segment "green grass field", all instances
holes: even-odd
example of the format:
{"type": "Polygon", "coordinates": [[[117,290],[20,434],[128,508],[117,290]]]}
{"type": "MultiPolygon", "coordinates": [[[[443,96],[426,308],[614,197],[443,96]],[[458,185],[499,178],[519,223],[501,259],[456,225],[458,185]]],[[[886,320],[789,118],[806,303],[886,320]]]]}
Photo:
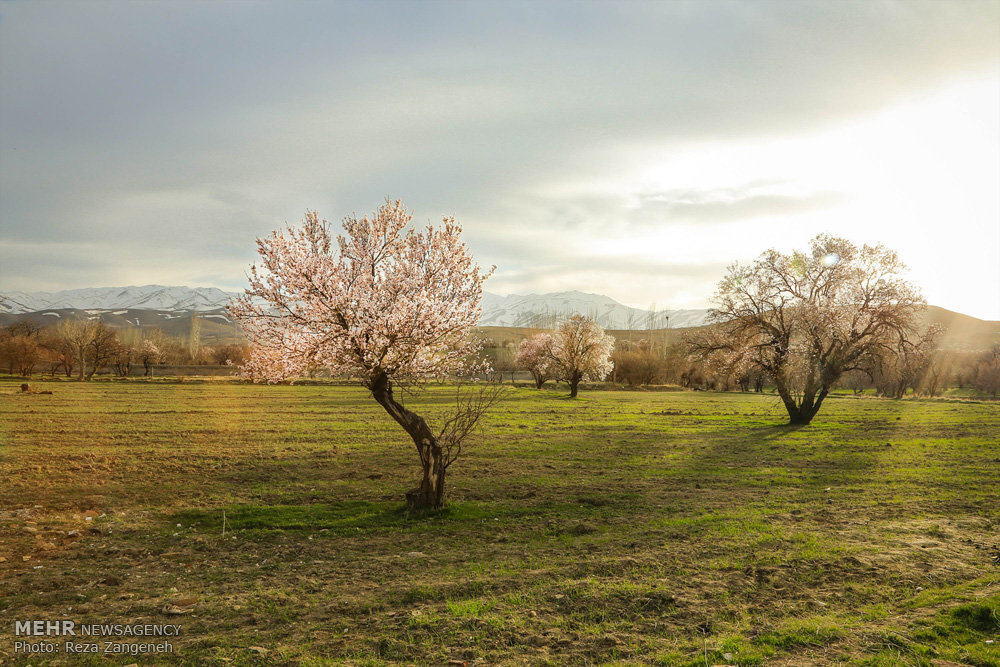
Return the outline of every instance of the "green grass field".
{"type": "MultiPolygon", "coordinates": [[[[402,496],[418,479],[416,453],[403,434],[361,388],[341,386],[251,386],[233,383],[39,382],[53,395],[19,394],[12,380],[0,386],[0,663],[9,664],[404,664],[496,664],[811,665],[1000,665],[1000,571],[990,551],[1000,546],[1000,405],[988,402],[835,397],[808,428],[789,428],[774,396],[691,392],[585,391],[573,402],[560,390],[517,389],[493,415],[449,476],[449,508],[437,514],[407,515],[402,496]],[[182,628],[168,656],[45,656],[14,654],[14,620],[63,618],[102,623],[178,623],[182,628]],[[193,612],[163,615],[171,601],[193,612]]],[[[432,421],[454,392],[438,386],[407,400],[432,421]]]]}

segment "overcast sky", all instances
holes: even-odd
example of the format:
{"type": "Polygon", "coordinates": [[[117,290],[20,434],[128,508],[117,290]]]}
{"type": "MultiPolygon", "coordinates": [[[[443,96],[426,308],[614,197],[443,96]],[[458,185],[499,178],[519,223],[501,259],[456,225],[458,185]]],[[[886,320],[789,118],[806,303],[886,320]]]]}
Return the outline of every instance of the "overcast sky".
{"type": "Polygon", "coordinates": [[[0,8],[0,291],[157,283],[239,289],[254,255],[254,239],[314,208],[331,221],[376,208],[385,197],[402,198],[421,224],[455,214],[481,264],[499,266],[487,289],[499,293],[580,290],[606,294],[632,306],[668,308],[706,307],[727,263],[751,259],[770,246],[791,251],[821,231],[896,248],[930,302],[986,319],[1000,319],[1000,2],[883,3],[865,2],[529,3],[333,2],[3,2],[0,8]]]}

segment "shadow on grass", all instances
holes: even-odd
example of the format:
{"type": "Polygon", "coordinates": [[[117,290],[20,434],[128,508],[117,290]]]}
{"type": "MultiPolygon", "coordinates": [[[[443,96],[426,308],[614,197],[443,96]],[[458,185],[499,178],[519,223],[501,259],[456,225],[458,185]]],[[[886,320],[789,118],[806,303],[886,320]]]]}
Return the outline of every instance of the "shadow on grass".
{"type": "Polygon", "coordinates": [[[222,531],[224,511],[226,530],[275,531],[320,531],[339,536],[361,535],[381,530],[403,530],[407,531],[465,529],[475,523],[551,513],[560,509],[554,506],[519,507],[515,506],[458,502],[449,504],[441,510],[411,510],[401,503],[389,502],[347,501],[336,503],[321,503],[301,505],[236,505],[209,510],[191,509],[172,514],[167,519],[171,525],[179,523],[186,527],[195,527],[202,531],[222,531]]]}

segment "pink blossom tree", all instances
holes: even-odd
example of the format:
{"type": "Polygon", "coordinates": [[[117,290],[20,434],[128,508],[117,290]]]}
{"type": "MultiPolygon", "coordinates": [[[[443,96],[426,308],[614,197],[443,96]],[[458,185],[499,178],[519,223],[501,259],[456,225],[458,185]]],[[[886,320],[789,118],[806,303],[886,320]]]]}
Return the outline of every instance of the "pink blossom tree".
{"type": "Polygon", "coordinates": [[[552,340],[545,353],[554,376],[570,384],[570,396],[576,398],[578,391],[578,387],[581,380],[601,381],[614,369],[611,357],[615,341],[614,337],[607,334],[593,319],[579,315],[574,315],[561,323],[552,335],[552,340]]]}
{"type": "Polygon", "coordinates": [[[519,341],[515,363],[518,367],[528,370],[532,375],[536,388],[540,389],[544,385],[545,381],[551,378],[551,368],[552,362],[548,354],[552,344],[552,336],[547,333],[537,333],[530,337],[519,341]]]}
{"type": "Polygon", "coordinates": [[[492,400],[459,401],[459,410],[436,435],[422,417],[403,406],[394,392],[394,386],[420,384],[430,379],[485,370],[484,362],[476,360],[481,343],[469,335],[479,318],[483,283],[493,271],[481,273],[461,235],[462,227],[452,218],[444,218],[442,227],[428,226],[420,232],[406,228],[411,219],[400,201],[388,201],[369,217],[350,216],[343,221],[344,234],[332,237],[328,222],[308,211],[302,224],[257,240],[262,267],[250,267],[250,287],[229,306],[253,346],[249,359],[242,367],[245,377],[273,382],[300,376],[323,366],[335,374],[353,377],[370,390],[374,399],[409,435],[419,453],[423,474],[419,487],[406,495],[411,507],[442,507],[446,471],[462,448],[453,440],[466,436],[492,400]]]}

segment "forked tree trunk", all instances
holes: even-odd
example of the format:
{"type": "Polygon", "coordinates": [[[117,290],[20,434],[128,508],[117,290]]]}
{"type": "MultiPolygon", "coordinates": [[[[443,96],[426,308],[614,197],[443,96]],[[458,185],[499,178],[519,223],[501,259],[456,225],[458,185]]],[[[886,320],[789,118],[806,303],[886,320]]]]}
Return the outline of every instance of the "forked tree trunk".
{"type": "Polygon", "coordinates": [[[797,403],[795,399],[788,390],[784,383],[776,378],[777,390],[788,413],[790,425],[808,425],[819,410],[829,391],[827,387],[821,388],[818,394],[806,393],[803,397],[801,403],[797,403]]]}
{"type": "Polygon", "coordinates": [[[437,509],[443,507],[446,469],[443,451],[424,419],[394,400],[391,381],[383,374],[373,378],[370,388],[375,399],[386,411],[411,437],[420,457],[423,475],[420,485],[406,494],[407,504],[412,509],[432,508],[437,509]]]}

